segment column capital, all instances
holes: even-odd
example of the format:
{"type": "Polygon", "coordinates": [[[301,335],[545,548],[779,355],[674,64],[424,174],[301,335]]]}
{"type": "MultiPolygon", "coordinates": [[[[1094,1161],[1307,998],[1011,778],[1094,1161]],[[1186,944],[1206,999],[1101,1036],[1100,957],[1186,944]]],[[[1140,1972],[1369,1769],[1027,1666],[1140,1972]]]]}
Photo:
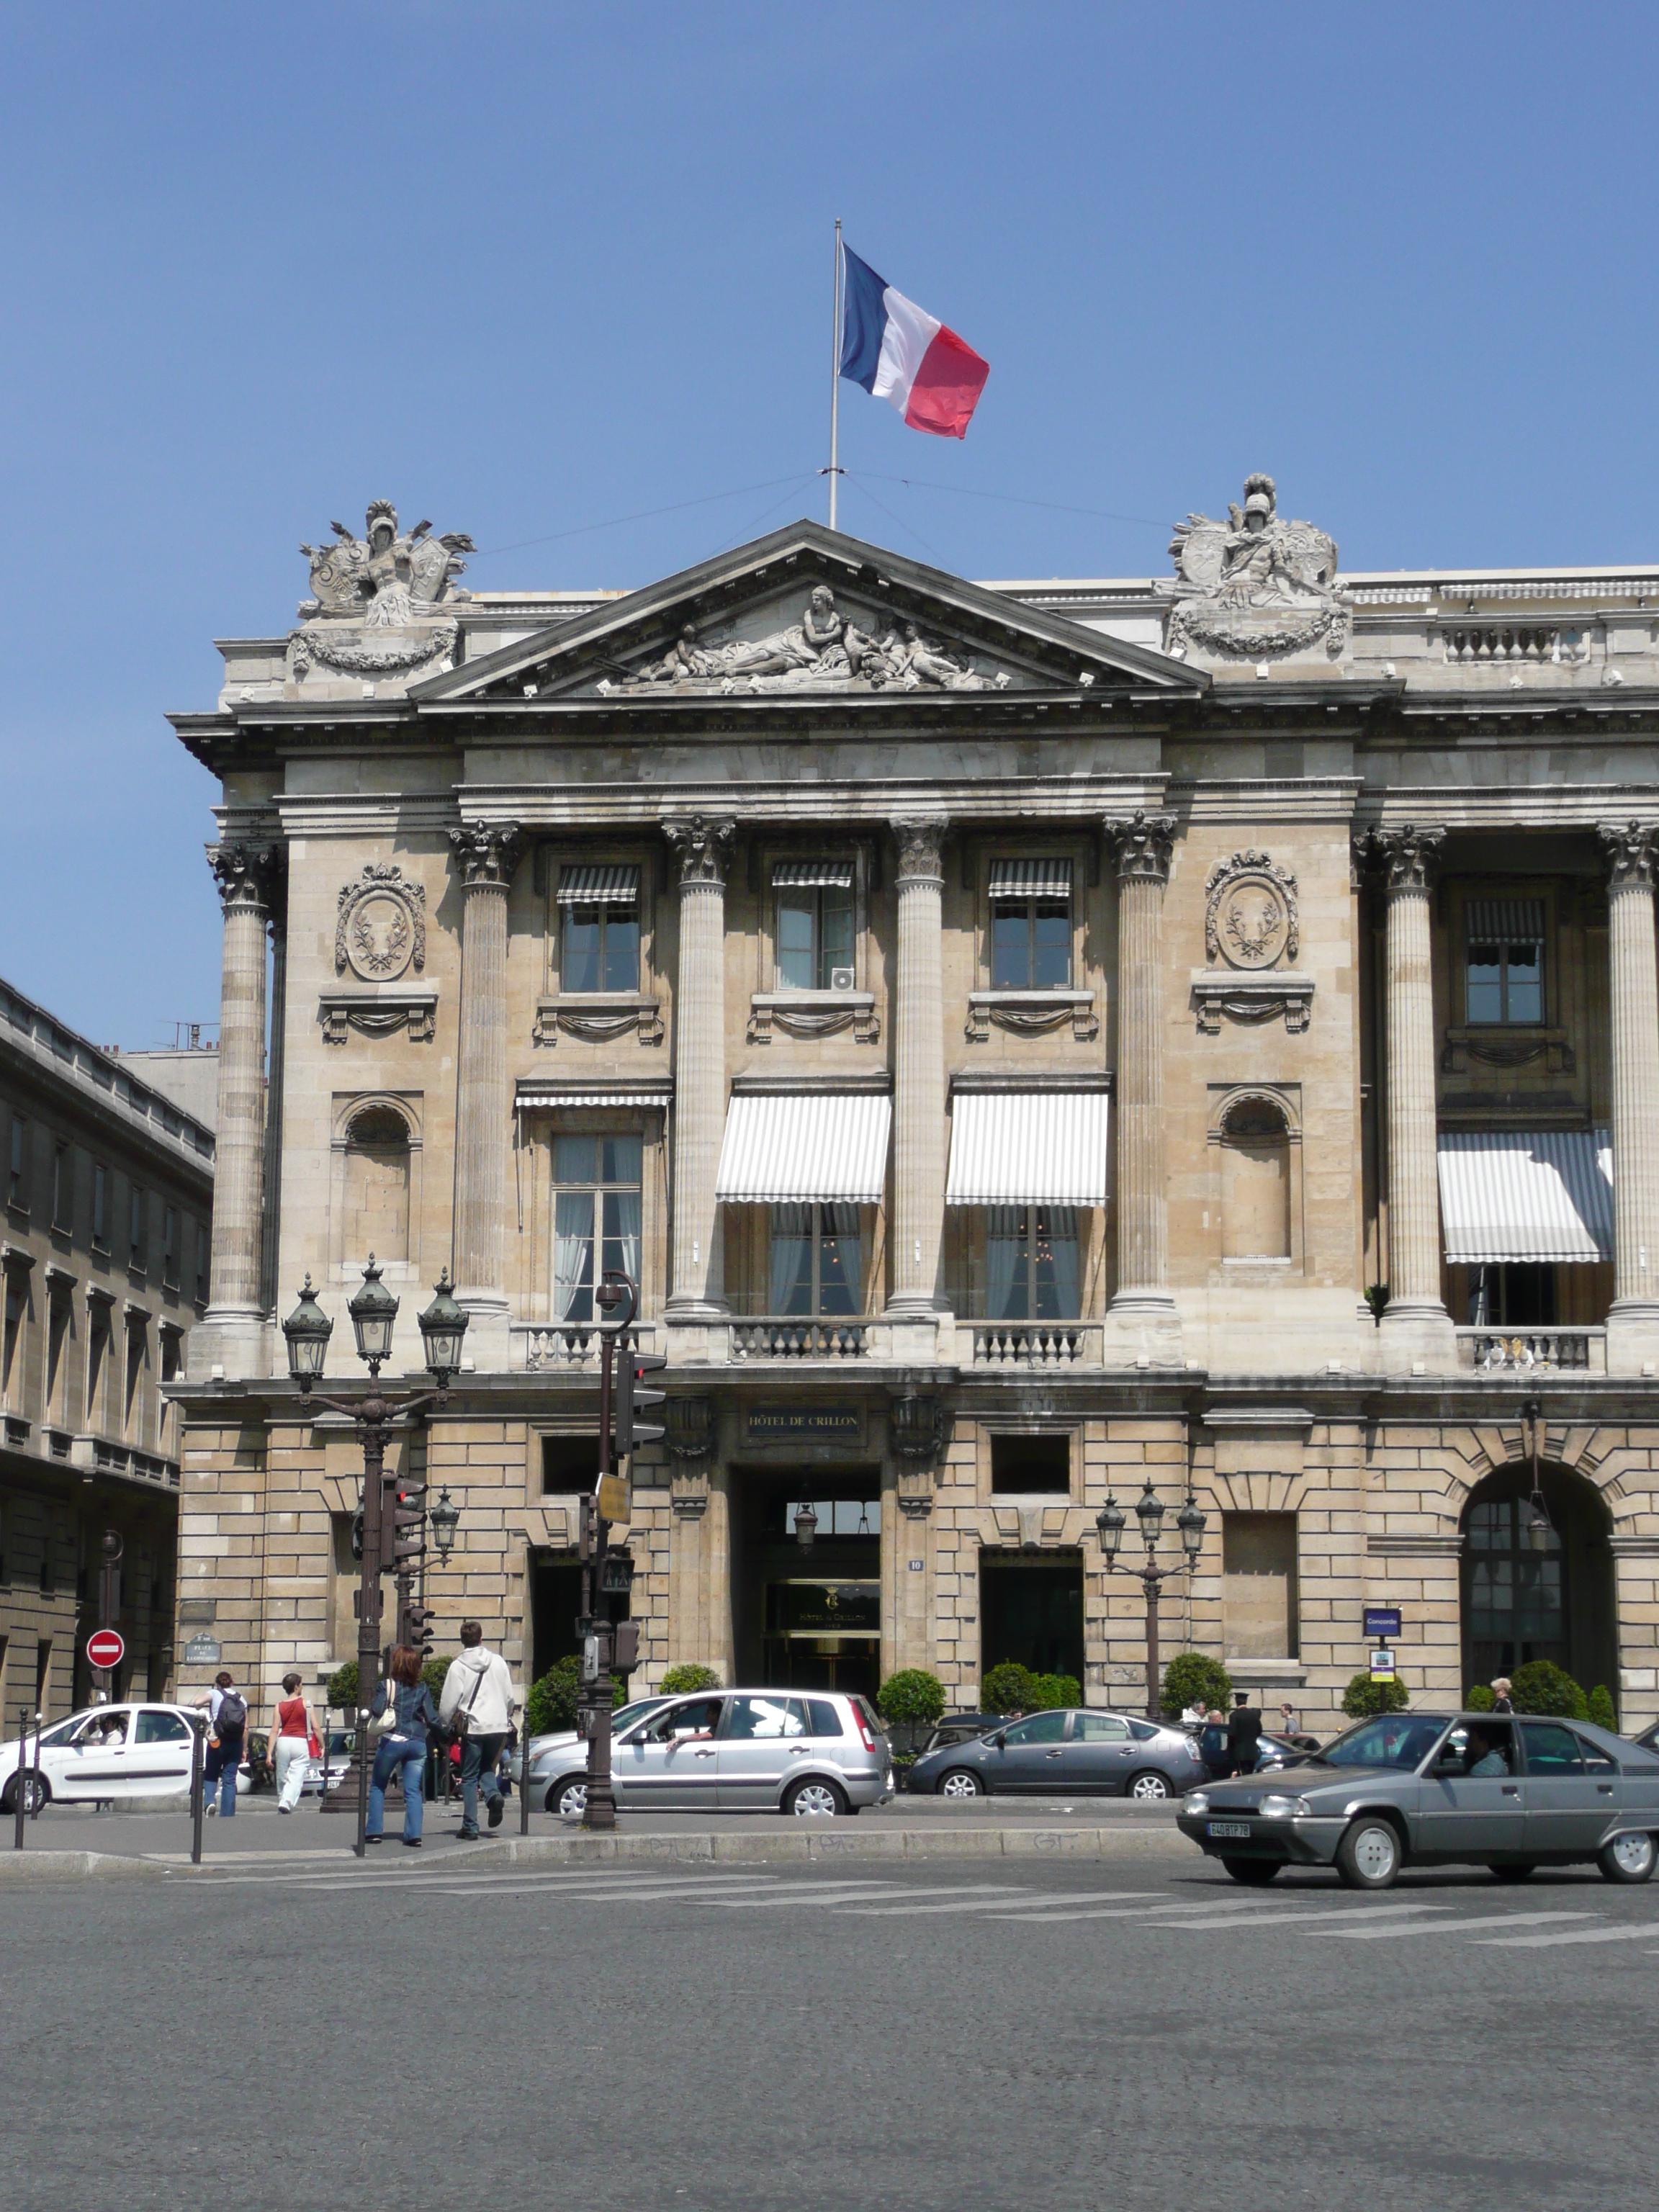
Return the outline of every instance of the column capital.
{"type": "Polygon", "coordinates": [[[248,841],[226,840],[205,848],[208,864],[215,877],[226,916],[234,911],[251,911],[268,920],[276,896],[286,856],[281,845],[248,841]]]}
{"type": "Polygon", "coordinates": [[[1637,887],[1651,890],[1659,877],[1659,828],[1632,819],[1625,823],[1598,823],[1596,834],[1601,847],[1610,889],[1637,887]]]}
{"type": "Polygon", "coordinates": [[[942,845],[949,827],[948,817],[941,814],[898,816],[892,818],[890,824],[898,846],[897,880],[935,880],[943,884],[942,845]]]}
{"type": "Polygon", "coordinates": [[[1407,824],[1386,829],[1373,828],[1355,840],[1356,853],[1382,874],[1387,890],[1427,890],[1437,870],[1445,832],[1442,830],[1407,824]]]}
{"type": "Polygon", "coordinates": [[[523,833],[520,824],[510,823],[465,824],[449,830],[448,839],[461,866],[465,886],[507,888],[523,847],[523,833]]]}
{"type": "Polygon", "coordinates": [[[662,832],[677,856],[681,889],[700,886],[723,887],[727,878],[736,831],[734,817],[710,817],[698,813],[687,817],[663,817],[662,832]]]}
{"type": "Polygon", "coordinates": [[[1176,823],[1175,816],[1138,810],[1130,817],[1106,817],[1102,823],[1104,836],[1116,852],[1119,882],[1136,880],[1168,884],[1176,823]]]}

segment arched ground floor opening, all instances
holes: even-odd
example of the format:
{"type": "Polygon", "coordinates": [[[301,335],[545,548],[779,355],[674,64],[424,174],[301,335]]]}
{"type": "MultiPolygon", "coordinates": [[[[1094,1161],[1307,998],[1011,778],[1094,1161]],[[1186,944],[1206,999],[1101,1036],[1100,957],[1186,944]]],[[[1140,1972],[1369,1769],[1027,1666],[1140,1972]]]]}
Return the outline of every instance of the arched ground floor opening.
{"type": "Polygon", "coordinates": [[[1547,1467],[1540,1470],[1540,1488],[1551,1529],[1543,1550],[1535,1549],[1528,1532],[1532,1476],[1526,1464],[1495,1471],[1472,1492],[1462,1521],[1462,1646],[1466,1690],[1537,1659],[1554,1662],[1587,1689],[1599,1683],[1618,1689],[1617,1624],[1610,1515],[1595,1486],[1577,1475],[1547,1467]]]}

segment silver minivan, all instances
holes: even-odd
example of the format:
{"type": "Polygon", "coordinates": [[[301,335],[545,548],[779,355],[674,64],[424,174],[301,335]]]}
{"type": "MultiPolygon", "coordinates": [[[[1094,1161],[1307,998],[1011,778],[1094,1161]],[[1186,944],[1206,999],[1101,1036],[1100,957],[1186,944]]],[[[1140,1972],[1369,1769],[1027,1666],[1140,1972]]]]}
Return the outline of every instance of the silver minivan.
{"type": "MultiPolygon", "coordinates": [[[[623,1724],[613,1740],[612,1765],[617,1805],[629,1811],[780,1811],[806,1817],[856,1814],[863,1806],[890,1802],[896,1789],[890,1750],[881,1723],[866,1700],[853,1694],[737,1688],[677,1698],[623,1724]]],[[[544,1806],[565,1818],[580,1817],[586,1801],[586,1745],[576,1741],[561,1763],[532,1765],[532,1787],[546,1781],[544,1806]]]]}

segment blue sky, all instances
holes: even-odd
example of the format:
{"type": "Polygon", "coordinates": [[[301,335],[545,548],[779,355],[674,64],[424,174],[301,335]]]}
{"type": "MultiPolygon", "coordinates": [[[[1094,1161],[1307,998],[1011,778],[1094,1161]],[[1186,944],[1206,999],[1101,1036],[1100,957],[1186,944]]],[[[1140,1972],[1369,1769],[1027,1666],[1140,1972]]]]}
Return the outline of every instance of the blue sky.
{"type": "Polygon", "coordinates": [[[218,914],[201,854],[212,789],[161,718],[215,698],[214,636],[281,634],[307,585],[298,545],[381,495],[477,538],[473,586],[635,586],[823,504],[832,219],[870,263],[989,357],[992,379],[965,443],[917,436],[888,407],[843,386],[844,527],[973,576],[1162,572],[1170,523],[1192,507],[1218,513],[1250,469],[1274,472],[1285,507],[1332,531],[1348,568],[1654,558],[1655,9],[1650,6],[1011,5],[517,5],[517,0],[283,0],[283,5],[18,5],[0,8],[0,387],[4,398],[3,584],[13,642],[1,680],[0,973],[101,1041],[141,1045],[217,1012],[218,914]]]}

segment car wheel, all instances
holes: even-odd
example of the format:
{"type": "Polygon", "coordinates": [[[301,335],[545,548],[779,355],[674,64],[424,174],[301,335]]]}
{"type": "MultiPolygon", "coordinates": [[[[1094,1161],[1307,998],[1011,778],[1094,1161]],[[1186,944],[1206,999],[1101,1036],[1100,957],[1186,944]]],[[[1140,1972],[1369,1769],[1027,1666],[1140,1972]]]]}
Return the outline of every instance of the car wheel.
{"type": "Polygon", "coordinates": [[[1156,1802],[1170,1800],[1172,1793],[1167,1780],[1162,1773],[1152,1770],[1146,1770],[1133,1775],[1126,1786],[1126,1795],[1133,1799],[1142,1802],[1156,1802]]]}
{"type": "Polygon", "coordinates": [[[1495,1879],[1500,1882],[1510,1884],[1524,1881],[1531,1877],[1536,1870],[1536,1862],[1511,1862],[1494,1865],[1490,1869],[1495,1879]]]}
{"type": "Polygon", "coordinates": [[[1223,1858],[1221,1863],[1226,1874],[1236,1881],[1249,1887],[1265,1886],[1273,1881],[1280,1870],[1282,1861],[1233,1856],[1223,1858]]]}
{"type": "Polygon", "coordinates": [[[0,1808],[8,1814],[15,1814],[21,1786],[25,1813],[32,1814],[51,1802],[51,1788],[44,1775],[30,1773],[22,1777],[21,1784],[15,1777],[7,1786],[3,1796],[0,1800],[0,1808]]]}
{"type": "Polygon", "coordinates": [[[800,1817],[830,1817],[845,1814],[848,1808],[847,1797],[837,1784],[826,1779],[808,1777],[793,1784],[783,1796],[782,1811],[800,1817]]]}
{"type": "Polygon", "coordinates": [[[1604,1879],[1620,1884],[1644,1883],[1653,1875],[1657,1853],[1653,1835],[1632,1832],[1617,1837],[1602,1850],[1596,1863],[1604,1879]]]}
{"type": "Polygon", "coordinates": [[[975,1798],[988,1794],[981,1779],[972,1770],[951,1770],[942,1777],[937,1787],[937,1795],[957,1800],[975,1798]]]}
{"type": "Polygon", "coordinates": [[[579,1819],[585,1814],[587,1799],[587,1778],[585,1772],[574,1772],[562,1777],[549,1788],[544,1802],[546,1810],[563,1819],[579,1819]]]}
{"type": "Polygon", "coordinates": [[[1349,1826],[1338,1848],[1335,1863],[1342,1882],[1350,1888],[1372,1892],[1392,1887],[1400,1872],[1403,1856],[1399,1834],[1386,1819],[1362,1816],[1349,1826]]]}

